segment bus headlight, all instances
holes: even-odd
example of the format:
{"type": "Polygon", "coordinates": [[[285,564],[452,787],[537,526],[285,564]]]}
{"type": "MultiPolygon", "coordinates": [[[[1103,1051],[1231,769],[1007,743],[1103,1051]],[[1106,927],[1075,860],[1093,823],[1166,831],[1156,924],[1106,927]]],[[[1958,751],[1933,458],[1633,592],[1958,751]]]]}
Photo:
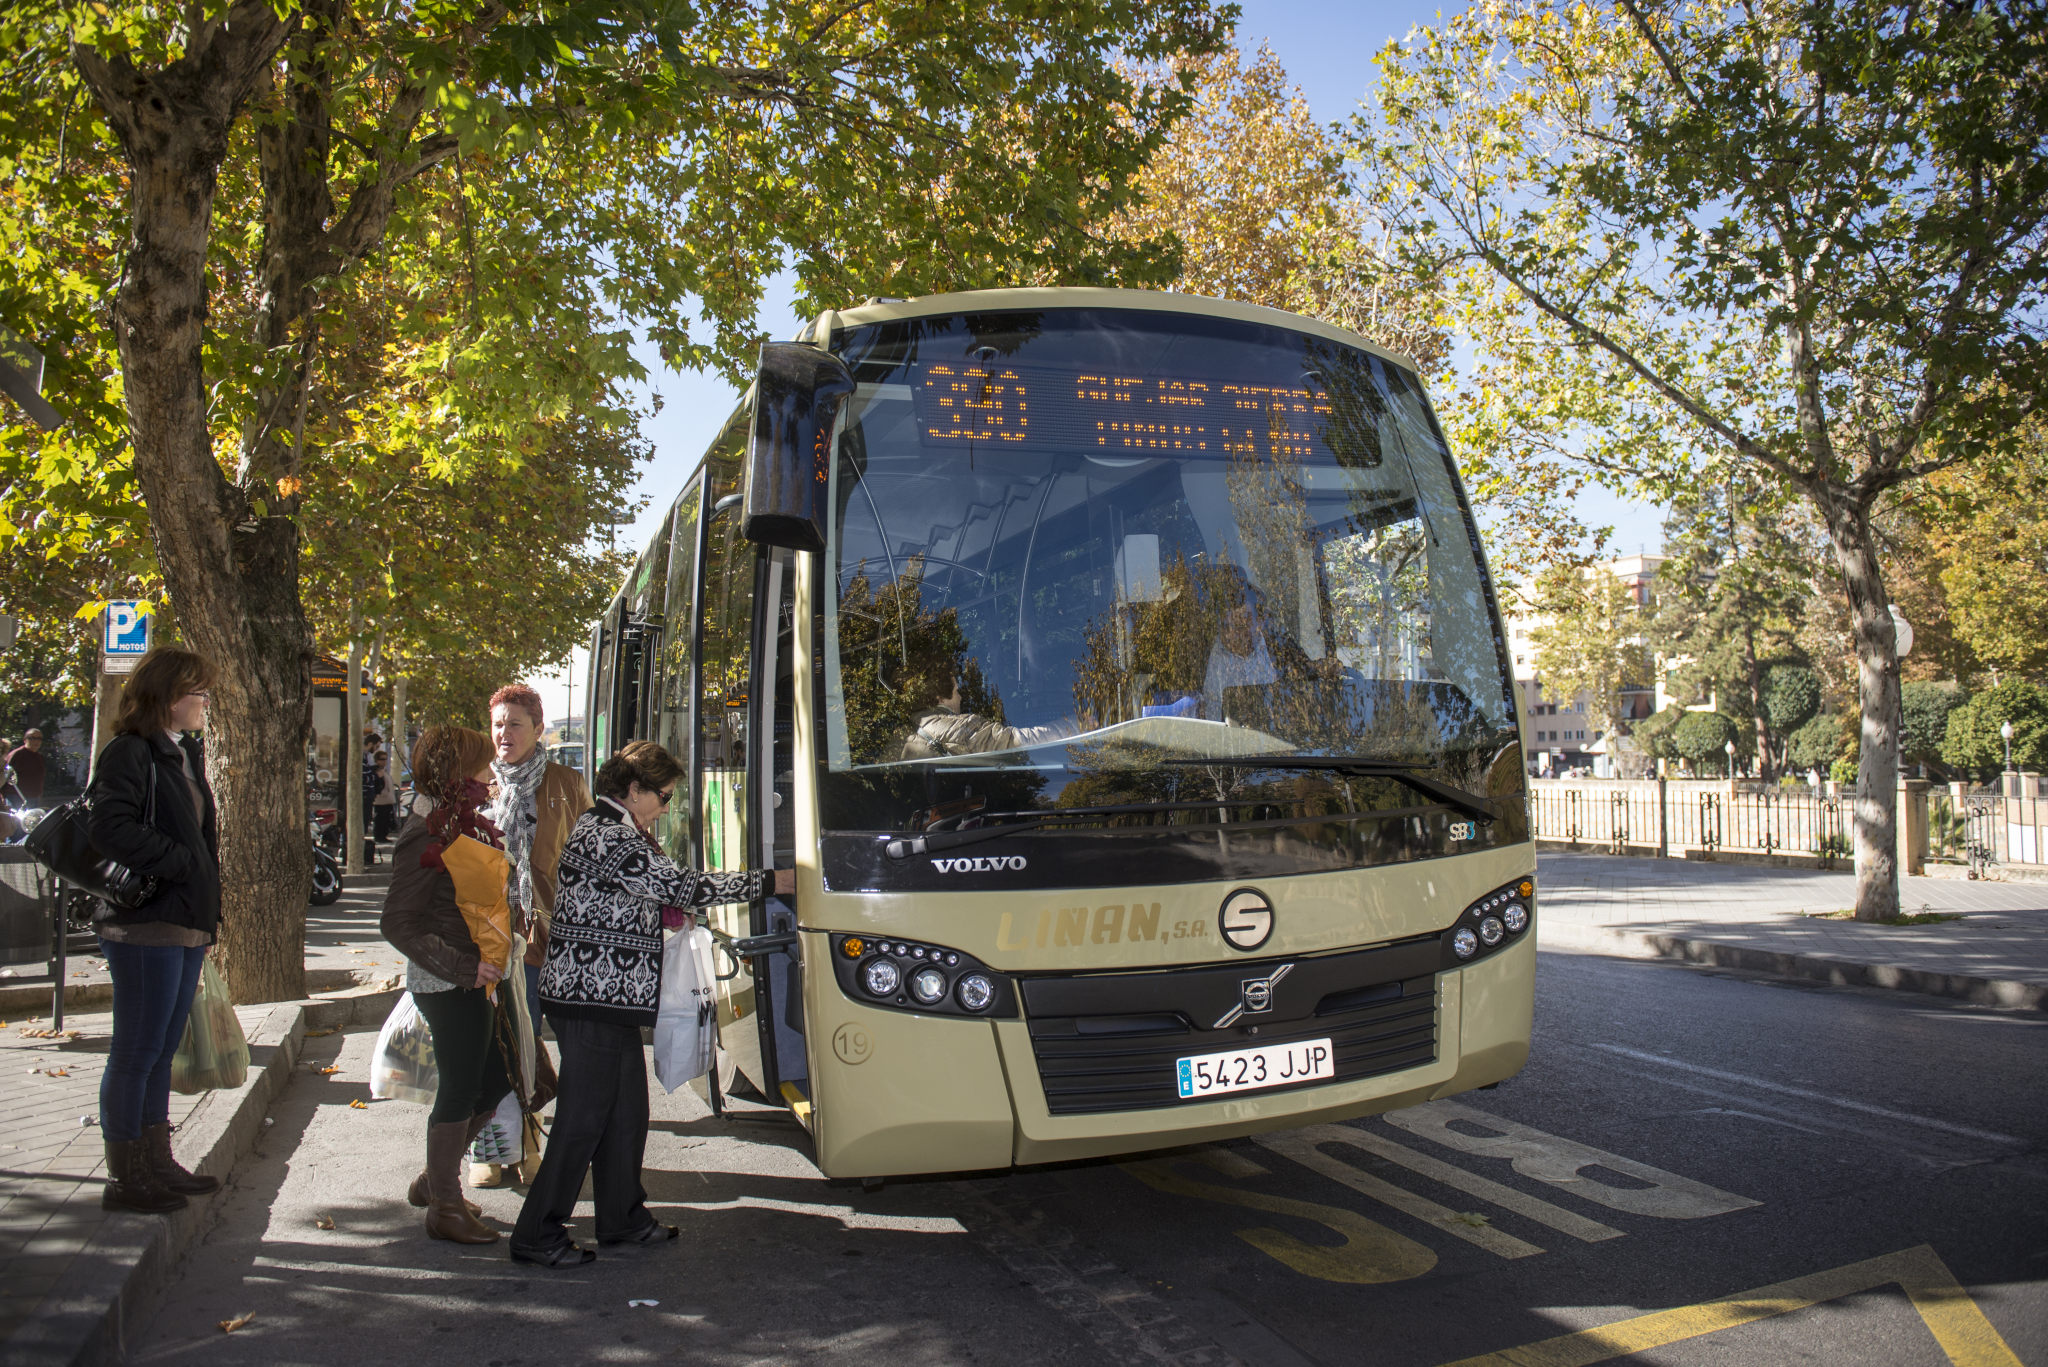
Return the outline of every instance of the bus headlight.
{"type": "Polygon", "coordinates": [[[1016,981],[964,951],[927,942],[878,938],[865,933],[827,933],[825,962],[840,991],[850,1000],[867,1007],[942,1017],[1013,1019],[1021,1014],[1020,992],[1016,981]]]}
{"type": "Polygon", "coordinates": [[[995,997],[994,983],[986,976],[979,973],[971,973],[962,977],[957,987],[957,995],[961,1005],[971,1012],[985,1011],[995,997]]]}
{"type": "Polygon", "coordinates": [[[1442,932],[1441,968],[1457,970],[1499,951],[1534,925],[1534,880],[1526,876],[1511,884],[1497,889],[1469,904],[1459,918],[1442,932]]]}
{"type": "Polygon", "coordinates": [[[895,995],[901,983],[901,971],[891,959],[877,957],[868,961],[862,968],[862,983],[869,993],[878,997],[889,997],[895,995]]]}
{"type": "Polygon", "coordinates": [[[936,968],[927,967],[913,974],[910,981],[910,993],[919,1002],[929,1005],[942,1000],[946,994],[947,984],[943,972],[936,968]]]}

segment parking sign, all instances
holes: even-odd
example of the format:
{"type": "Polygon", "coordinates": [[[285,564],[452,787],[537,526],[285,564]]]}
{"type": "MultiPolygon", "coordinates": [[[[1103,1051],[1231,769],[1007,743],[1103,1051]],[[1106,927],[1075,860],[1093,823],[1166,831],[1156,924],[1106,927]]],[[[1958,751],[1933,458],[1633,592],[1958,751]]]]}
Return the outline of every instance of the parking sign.
{"type": "Polygon", "coordinates": [[[151,619],[135,600],[109,601],[103,619],[103,650],[109,672],[126,672],[150,647],[151,619]]]}

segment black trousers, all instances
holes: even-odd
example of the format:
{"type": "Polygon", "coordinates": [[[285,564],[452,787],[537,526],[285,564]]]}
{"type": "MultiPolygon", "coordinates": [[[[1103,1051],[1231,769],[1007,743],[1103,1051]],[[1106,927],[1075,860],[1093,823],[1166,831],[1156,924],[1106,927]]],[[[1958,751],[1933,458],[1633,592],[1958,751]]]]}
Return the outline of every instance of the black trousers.
{"type": "Polygon", "coordinates": [[[483,988],[470,988],[415,994],[414,1002],[429,1028],[438,1069],[438,1085],[429,1123],[467,1122],[474,1115],[494,1111],[512,1087],[496,1029],[495,1007],[483,988]]]}
{"type": "Polygon", "coordinates": [[[568,1238],[565,1226],[573,1211],[587,1173],[593,1177],[597,1237],[602,1240],[631,1235],[653,1222],[641,1178],[650,1107],[640,1027],[549,1015],[560,1052],[560,1088],[540,1170],[532,1182],[511,1240],[528,1249],[549,1249],[568,1238]]]}

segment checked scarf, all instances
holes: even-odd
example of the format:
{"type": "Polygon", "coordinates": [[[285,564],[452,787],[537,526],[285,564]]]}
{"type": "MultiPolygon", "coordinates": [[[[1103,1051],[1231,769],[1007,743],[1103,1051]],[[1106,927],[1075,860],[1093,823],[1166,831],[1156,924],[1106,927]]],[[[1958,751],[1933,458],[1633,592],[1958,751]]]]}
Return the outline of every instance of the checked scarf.
{"type": "Polygon", "coordinates": [[[531,912],[534,906],[531,854],[537,826],[537,795],[548,761],[545,750],[538,745],[525,761],[510,766],[494,760],[492,768],[498,783],[498,793],[490,812],[491,819],[504,834],[504,848],[515,869],[514,885],[510,890],[515,907],[522,912],[531,912]]]}

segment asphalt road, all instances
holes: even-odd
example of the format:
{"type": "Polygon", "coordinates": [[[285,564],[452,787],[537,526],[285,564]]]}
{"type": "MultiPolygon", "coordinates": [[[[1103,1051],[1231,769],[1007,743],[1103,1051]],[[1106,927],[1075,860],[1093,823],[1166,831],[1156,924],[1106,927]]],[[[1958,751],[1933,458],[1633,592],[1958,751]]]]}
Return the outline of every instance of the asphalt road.
{"type": "MultiPolygon", "coordinates": [[[[713,1121],[687,1090],[658,1101],[648,1183],[659,1212],[685,1228],[679,1244],[554,1274],[513,1267],[502,1253],[427,1242],[400,1193],[416,1166],[425,1112],[392,1102],[357,1110],[372,1034],[315,1039],[259,1158],[248,1161],[131,1360],[142,1363],[769,1363],[1375,1364],[1651,1362],[1676,1366],[1779,1363],[2048,1364],[2048,1019],[1888,993],[1834,989],[1660,963],[1542,954],[1536,1052],[1526,1073],[1498,1089],[1392,1117],[1145,1157],[964,1181],[897,1182],[874,1194],[823,1185],[792,1126],[713,1121]],[[226,1336],[219,1321],[255,1316],[226,1336]]],[[[486,1215],[509,1228],[518,1193],[483,1192],[486,1215]]]]}

